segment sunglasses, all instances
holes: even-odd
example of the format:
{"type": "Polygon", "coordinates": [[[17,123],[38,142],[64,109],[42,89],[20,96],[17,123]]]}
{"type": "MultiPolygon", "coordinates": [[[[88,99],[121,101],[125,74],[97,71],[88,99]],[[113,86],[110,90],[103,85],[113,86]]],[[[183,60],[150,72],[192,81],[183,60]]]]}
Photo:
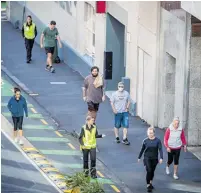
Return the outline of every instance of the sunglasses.
{"type": "Polygon", "coordinates": [[[124,88],[124,86],[117,86],[120,88],[124,88]]]}

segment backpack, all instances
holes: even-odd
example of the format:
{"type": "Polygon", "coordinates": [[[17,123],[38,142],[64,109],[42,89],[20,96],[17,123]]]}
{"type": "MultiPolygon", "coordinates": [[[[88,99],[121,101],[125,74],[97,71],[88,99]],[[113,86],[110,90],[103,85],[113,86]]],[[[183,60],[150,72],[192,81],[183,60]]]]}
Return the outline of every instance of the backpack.
{"type": "Polygon", "coordinates": [[[57,64],[61,62],[60,58],[59,57],[58,55],[55,59],[55,63],[57,63],[57,64]]]}

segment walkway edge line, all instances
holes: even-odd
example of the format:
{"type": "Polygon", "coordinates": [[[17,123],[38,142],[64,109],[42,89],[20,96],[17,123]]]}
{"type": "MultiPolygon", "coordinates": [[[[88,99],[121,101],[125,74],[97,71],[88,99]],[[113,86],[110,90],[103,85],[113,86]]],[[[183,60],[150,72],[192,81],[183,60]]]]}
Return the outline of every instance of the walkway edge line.
{"type": "Polygon", "coordinates": [[[1,131],[12,144],[16,147],[29,162],[33,165],[36,170],[37,168],[37,172],[38,170],[42,176],[56,189],[59,193],[63,193],[64,192],[60,190],[48,177],[48,176],[45,175],[43,171],[41,171],[39,167],[32,161],[22,149],[18,147],[18,145],[14,143],[12,139],[11,140],[10,136],[7,135],[6,132],[5,133],[2,129],[1,131]]]}

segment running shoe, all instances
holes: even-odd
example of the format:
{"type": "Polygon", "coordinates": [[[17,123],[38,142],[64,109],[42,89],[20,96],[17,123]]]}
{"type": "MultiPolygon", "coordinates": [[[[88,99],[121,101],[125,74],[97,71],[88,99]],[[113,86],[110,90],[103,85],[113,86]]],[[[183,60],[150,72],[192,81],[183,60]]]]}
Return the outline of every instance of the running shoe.
{"type": "Polygon", "coordinates": [[[152,189],[150,184],[147,188],[147,192],[152,192],[152,189]]]}
{"type": "Polygon", "coordinates": [[[151,183],[150,185],[152,190],[154,189],[154,187],[151,183]]]}
{"type": "Polygon", "coordinates": [[[97,177],[97,175],[91,175],[91,176],[92,179],[96,179],[97,177]]]}
{"type": "Polygon", "coordinates": [[[120,143],[120,140],[118,136],[116,139],[116,143],[120,143]]]}
{"type": "Polygon", "coordinates": [[[23,139],[20,139],[19,144],[22,145],[24,144],[22,140],[23,139]]]}
{"type": "Polygon", "coordinates": [[[18,143],[18,138],[17,137],[14,139],[15,143],[18,143]]]}
{"type": "Polygon", "coordinates": [[[173,177],[176,181],[177,180],[180,178],[175,174],[174,173],[173,177]]]}
{"type": "Polygon", "coordinates": [[[50,71],[49,65],[46,65],[46,66],[45,70],[50,71]]]}
{"type": "Polygon", "coordinates": [[[170,167],[166,166],[166,174],[169,175],[170,173],[169,168],[170,167]]]}
{"type": "Polygon", "coordinates": [[[130,145],[130,143],[127,138],[123,140],[122,143],[124,143],[126,145],[130,145]]]}
{"type": "Polygon", "coordinates": [[[50,68],[50,72],[53,73],[55,73],[55,69],[51,66],[50,68]]]}

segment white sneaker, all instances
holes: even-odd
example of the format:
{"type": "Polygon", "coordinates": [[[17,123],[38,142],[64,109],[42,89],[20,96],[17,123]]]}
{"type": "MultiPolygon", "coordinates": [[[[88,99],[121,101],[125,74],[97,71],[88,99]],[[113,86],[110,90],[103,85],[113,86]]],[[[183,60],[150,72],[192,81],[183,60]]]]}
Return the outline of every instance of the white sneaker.
{"type": "Polygon", "coordinates": [[[19,144],[22,145],[23,145],[23,143],[22,139],[20,139],[19,144]]]}
{"type": "Polygon", "coordinates": [[[169,168],[170,167],[166,166],[166,174],[169,175],[170,173],[169,168]]]}
{"type": "Polygon", "coordinates": [[[18,143],[18,139],[17,136],[14,140],[15,143],[18,143]]]}
{"type": "Polygon", "coordinates": [[[173,177],[176,181],[177,180],[180,178],[175,174],[174,173],[173,177]]]}

